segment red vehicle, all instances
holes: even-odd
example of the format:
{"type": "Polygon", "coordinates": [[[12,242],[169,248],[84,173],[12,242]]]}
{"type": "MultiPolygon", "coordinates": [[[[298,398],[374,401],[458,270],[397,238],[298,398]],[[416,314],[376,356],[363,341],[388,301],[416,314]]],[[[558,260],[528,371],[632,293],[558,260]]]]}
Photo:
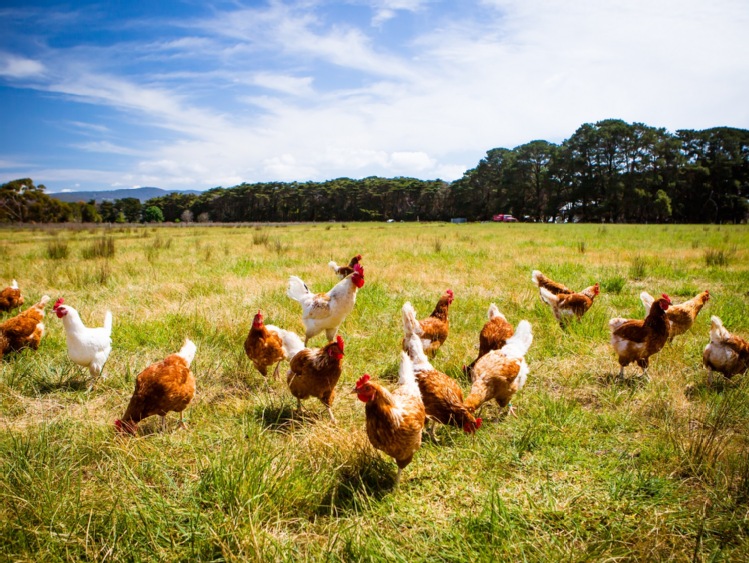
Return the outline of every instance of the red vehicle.
{"type": "Polygon", "coordinates": [[[498,222],[517,222],[517,219],[515,218],[510,214],[495,214],[493,217],[493,221],[498,222]]]}

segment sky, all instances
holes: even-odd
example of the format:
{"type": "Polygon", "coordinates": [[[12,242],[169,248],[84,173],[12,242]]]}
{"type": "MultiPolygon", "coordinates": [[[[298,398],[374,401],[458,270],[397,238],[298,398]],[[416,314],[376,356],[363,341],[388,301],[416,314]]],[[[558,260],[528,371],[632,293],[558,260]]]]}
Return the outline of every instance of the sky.
{"type": "Polygon", "coordinates": [[[612,117],[675,131],[723,126],[749,128],[749,3],[744,0],[430,0],[172,1],[2,0],[0,14],[0,182],[27,177],[50,192],[151,187],[198,190],[264,181],[320,181],[342,177],[399,176],[453,181],[475,166],[491,148],[511,148],[538,139],[560,144],[584,124],[612,117]]]}

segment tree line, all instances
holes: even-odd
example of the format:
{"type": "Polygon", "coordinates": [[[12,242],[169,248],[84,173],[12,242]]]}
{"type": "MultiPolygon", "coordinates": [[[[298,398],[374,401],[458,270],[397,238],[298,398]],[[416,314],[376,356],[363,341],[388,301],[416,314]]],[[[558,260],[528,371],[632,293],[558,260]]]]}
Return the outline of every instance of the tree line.
{"type": "Polygon", "coordinates": [[[520,220],[631,223],[665,222],[696,223],[746,221],[749,213],[749,130],[721,127],[702,130],[679,130],[675,134],[643,124],[610,119],[582,125],[572,136],[559,145],[538,139],[514,148],[492,148],[478,164],[455,181],[370,177],[362,179],[339,178],[322,182],[266,182],[214,188],[198,194],[173,193],[141,203],[137,198],[68,204],[52,198],[29,179],[16,180],[0,187],[0,222],[81,222],[198,221],[231,222],[361,221],[402,220],[443,221],[461,217],[471,221],[490,220],[495,213],[510,213],[520,220]]]}

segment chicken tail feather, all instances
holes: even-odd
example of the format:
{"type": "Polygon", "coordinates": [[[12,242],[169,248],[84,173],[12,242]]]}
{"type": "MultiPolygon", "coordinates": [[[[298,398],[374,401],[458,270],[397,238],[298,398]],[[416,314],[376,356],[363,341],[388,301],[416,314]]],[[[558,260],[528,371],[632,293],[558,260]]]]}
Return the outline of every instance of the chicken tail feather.
{"type": "Polygon", "coordinates": [[[506,344],[501,349],[502,353],[509,358],[523,358],[527,352],[533,340],[532,327],[528,320],[521,320],[518,324],[513,336],[507,340],[506,344]]]}
{"type": "Polygon", "coordinates": [[[104,327],[108,334],[111,336],[113,319],[111,311],[106,311],[105,316],[104,323],[104,327]]]}
{"type": "Polygon", "coordinates": [[[290,276],[289,281],[289,286],[287,292],[287,296],[299,302],[307,295],[310,293],[310,292],[305,283],[299,278],[295,276],[290,276]]]}
{"type": "Polygon", "coordinates": [[[192,362],[196,352],[196,344],[187,337],[184,344],[178,353],[178,355],[184,359],[187,363],[189,367],[192,362]]]}
{"type": "Polygon", "coordinates": [[[423,335],[423,330],[416,317],[416,313],[411,303],[409,302],[405,302],[402,309],[404,332],[407,339],[411,334],[423,335]]]}
{"type": "Polygon", "coordinates": [[[640,294],[640,298],[646,312],[646,315],[648,315],[652,306],[654,299],[652,295],[645,291],[640,294]]]}
{"type": "Polygon", "coordinates": [[[731,338],[731,334],[724,326],[721,319],[717,316],[711,316],[711,323],[710,334],[711,342],[718,343],[726,340],[731,338]]]}
{"type": "Polygon", "coordinates": [[[415,375],[412,361],[406,352],[401,352],[401,363],[399,369],[399,378],[398,385],[410,395],[416,396],[420,396],[420,390],[415,375]]]}

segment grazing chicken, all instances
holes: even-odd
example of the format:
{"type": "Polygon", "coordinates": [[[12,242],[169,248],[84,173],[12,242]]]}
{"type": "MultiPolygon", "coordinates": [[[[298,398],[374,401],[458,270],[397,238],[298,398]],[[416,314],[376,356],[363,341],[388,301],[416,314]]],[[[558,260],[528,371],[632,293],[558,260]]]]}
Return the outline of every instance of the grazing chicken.
{"type": "Polygon", "coordinates": [[[537,270],[533,270],[532,275],[532,280],[539,288],[545,288],[546,290],[554,295],[567,294],[572,294],[574,291],[559,283],[552,280],[537,270]]]}
{"type": "Polygon", "coordinates": [[[544,287],[540,287],[539,289],[542,300],[550,306],[557,320],[561,325],[574,316],[579,320],[591,307],[595,298],[600,292],[598,283],[589,287],[578,293],[561,293],[556,295],[544,287]]]}
{"type": "Polygon", "coordinates": [[[464,402],[467,409],[474,414],[484,403],[495,399],[501,409],[509,406],[508,413],[514,415],[514,409],[511,404],[511,398],[525,385],[529,369],[524,357],[532,343],[533,337],[530,323],[524,320],[519,323],[515,334],[507,340],[505,345],[500,349],[490,351],[476,362],[473,373],[473,381],[470,393],[464,402]]]}
{"type": "Polygon", "coordinates": [[[708,383],[712,383],[712,372],[716,371],[728,378],[746,372],[749,367],[749,342],[741,337],[731,334],[724,326],[720,318],[716,316],[711,316],[710,341],[705,348],[703,354],[703,364],[708,370],[708,383]]]}
{"type": "Polygon", "coordinates": [[[353,308],[355,304],[357,292],[364,284],[364,271],[360,264],[355,264],[353,273],[346,277],[326,293],[313,294],[302,280],[294,275],[290,277],[287,295],[301,304],[303,312],[303,322],[305,326],[305,338],[304,345],[306,346],[309,339],[324,331],[329,342],[334,339],[340,325],[353,308]]]}
{"type": "Polygon", "coordinates": [[[513,336],[514,330],[512,326],[507,320],[494,303],[491,303],[488,312],[488,320],[483,327],[479,336],[479,351],[477,359],[463,370],[467,375],[473,379],[472,375],[474,367],[477,361],[491,351],[501,349],[506,343],[509,338],[513,336]]]}
{"type": "Polygon", "coordinates": [[[321,349],[314,349],[304,348],[291,359],[289,371],[287,373],[287,382],[292,395],[297,398],[297,412],[301,414],[302,408],[301,401],[310,397],[316,397],[324,404],[328,411],[332,422],[337,423],[332,411],[332,406],[335,394],[335,388],[342,372],[342,365],[344,354],[344,342],[342,337],[338,336],[335,341],[329,343],[321,349]]]}
{"type": "Polygon", "coordinates": [[[330,261],[328,265],[335,272],[339,279],[343,279],[354,272],[354,266],[360,263],[362,256],[358,254],[352,258],[347,266],[341,266],[339,267],[335,261],[330,261]]]}
{"type": "Polygon", "coordinates": [[[398,486],[402,471],[412,460],[415,452],[420,448],[425,420],[425,410],[411,360],[405,352],[401,352],[401,361],[398,385],[392,392],[370,380],[370,376],[365,374],[358,380],[353,391],[362,402],[366,403],[365,411],[367,435],[373,447],[382,451],[394,459],[398,467],[395,486],[398,486]]]}
{"type": "MultiPolygon", "coordinates": [[[[668,309],[666,315],[671,324],[670,327],[670,340],[679,335],[683,334],[691,328],[697,315],[710,298],[709,291],[706,290],[689,300],[677,305],[671,305],[668,309]]],[[[644,291],[639,295],[647,315],[655,299],[648,292],[644,291]]]]}
{"type": "Polygon", "coordinates": [[[190,339],[186,339],[184,344],[178,353],[167,356],[164,360],[154,363],[137,375],[134,392],[122,419],[115,420],[115,426],[118,431],[135,435],[141,420],[154,415],[160,415],[162,432],[166,429],[166,416],[168,412],[176,412],[180,414],[179,427],[186,428],[182,413],[194,397],[196,386],[195,378],[190,368],[196,352],[196,346],[190,339]]]}
{"type": "Polygon", "coordinates": [[[414,309],[410,303],[406,302],[402,308],[404,327],[404,332],[406,336],[406,351],[413,363],[415,375],[419,386],[427,417],[430,421],[429,430],[430,435],[434,439],[434,423],[449,424],[461,428],[467,433],[474,433],[481,425],[481,419],[477,419],[463,404],[463,395],[462,390],[456,381],[447,375],[437,370],[432,366],[423,350],[422,341],[418,333],[418,323],[414,309]]]}
{"type": "Polygon", "coordinates": [[[44,295],[37,304],[0,324],[0,360],[6,354],[13,351],[17,351],[27,348],[37,350],[45,329],[43,321],[45,314],[45,308],[51,297],[44,295]]]}
{"type": "MultiPolygon", "coordinates": [[[[449,323],[448,314],[449,308],[454,299],[453,290],[447,289],[437,303],[434,310],[430,316],[418,322],[416,329],[416,333],[421,339],[424,352],[429,358],[433,358],[440,347],[445,341],[449,332],[449,323]]],[[[407,344],[405,338],[403,345],[405,351],[407,344]]]]}
{"type": "Polygon", "coordinates": [[[61,297],[56,302],[53,309],[58,318],[62,319],[64,331],[65,331],[68,354],[73,362],[88,369],[94,380],[100,376],[111,350],[112,314],[109,310],[105,312],[104,327],[89,328],[84,325],[77,311],[64,303],[61,297]]]}
{"type": "Polygon", "coordinates": [[[625,366],[632,362],[636,362],[638,366],[642,368],[644,377],[647,377],[647,368],[649,364],[649,358],[661,350],[668,339],[670,323],[667,318],[666,313],[671,303],[671,299],[666,294],[662,294],[662,298],[657,300],[644,320],[629,320],[621,318],[614,318],[609,321],[609,326],[611,333],[611,344],[618,356],[618,361],[621,367],[618,377],[623,379],[625,366]]]}
{"type": "Polygon", "coordinates": [[[251,327],[244,344],[245,353],[260,373],[265,377],[269,366],[275,364],[273,376],[277,380],[281,361],[290,359],[304,347],[300,337],[293,332],[284,330],[272,325],[264,325],[262,312],[259,310],[255,316],[251,327]]]}
{"type": "Polygon", "coordinates": [[[8,312],[23,305],[24,299],[19,288],[16,280],[12,280],[11,286],[4,288],[0,293],[0,311],[4,312],[8,312]]]}

